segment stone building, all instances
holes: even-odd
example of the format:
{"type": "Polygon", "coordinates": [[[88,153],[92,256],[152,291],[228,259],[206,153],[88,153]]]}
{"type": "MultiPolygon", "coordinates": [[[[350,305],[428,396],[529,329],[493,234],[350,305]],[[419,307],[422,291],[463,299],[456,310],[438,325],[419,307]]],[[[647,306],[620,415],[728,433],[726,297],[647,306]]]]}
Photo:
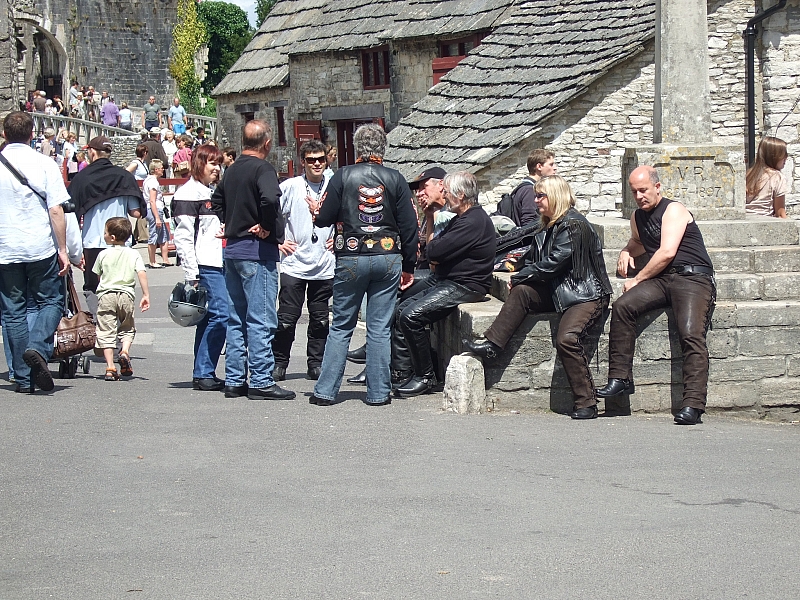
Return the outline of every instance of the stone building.
{"type": "Polygon", "coordinates": [[[295,158],[299,141],[313,136],[335,144],[339,147],[339,165],[352,163],[351,134],[360,123],[374,121],[390,126],[409,114],[413,105],[427,94],[436,79],[448,71],[514,10],[512,0],[489,0],[474,4],[461,1],[399,0],[340,0],[311,4],[297,0],[281,0],[276,5],[248,47],[228,75],[213,92],[217,100],[219,124],[236,144],[240,126],[250,118],[269,120],[276,133],[272,160],[284,173],[295,158]]]}
{"type": "Polygon", "coordinates": [[[165,104],[175,91],[175,84],[168,72],[172,31],[176,18],[176,0],[153,0],[149,2],[129,0],[12,0],[16,42],[16,57],[15,66],[17,95],[21,100],[29,90],[42,89],[50,96],[57,93],[64,97],[73,79],[84,85],[93,85],[97,91],[107,90],[119,101],[143,104],[151,93],[165,104]]]}
{"type": "MultiPolygon", "coordinates": [[[[560,170],[575,187],[581,211],[619,216],[622,202],[621,162],[625,147],[653,142],[654,32],[656,0],[577,0],[566,4],[543,0],[471,2],[414,0],[329,0],[312,6],[298,0],[280,0],[227,78],[214,90],[221,124],[235,143],[242,123],[256,117],[269,121],[278,134],[272,159],[284,173],[296,154],[298,140],[314,136],[340,146],[340,164],[349,164],[349,135],[360,122],[376,120],[391,128],[388,161],[410,176],[434,161],[451,170],[465,168],[479,176],[485,204],[492,204],[524,175],[525,158],[532,147],[548,146],[557,153],[560,170]]],[[[793,181],[790,212],[800,200],[800,166],[794,167],[800,117],[797,112],[800,47],[800,0],[788,0],[786,7],[759,25],[756,54],[757,135],[774,134],[790,142],[790,159],[783,172],[793,181]]],[[[750,18],[777,2],[769,0],[708,0],[709,52],[714,142],[745,146],[745,51],[742,34],[750,18]]]]}

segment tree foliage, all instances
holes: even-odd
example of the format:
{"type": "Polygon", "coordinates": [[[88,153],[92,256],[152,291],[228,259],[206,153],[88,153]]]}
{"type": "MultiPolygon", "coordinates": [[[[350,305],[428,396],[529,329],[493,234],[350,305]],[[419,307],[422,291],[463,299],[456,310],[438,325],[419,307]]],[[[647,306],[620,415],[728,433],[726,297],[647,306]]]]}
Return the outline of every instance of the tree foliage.
{"type": "Polygon", "coordinates": [[[197,13],[208,34],[208,67],[204,87],[208,92],[219,84],[236,61],[252,38],[253,32],[250,26],[246,12],[238,6],[227,2],[209,0],[197,4],[197,13]]]}
{"type": "Polygon", "coordinates": [[[177,23],[173,29],[172,55],[169,67],[169,72],[176,81],[178,88],[178,95],[188,112],[198,112],[200,108],[200,83],[195,72],[195,56],[207,39],[207,33],[203,22],[199,19],[195,0],[178,0],[177,13],[177,23]]]}
{"type": "Polygon", "coordinates": [[[257,0],[256,4],[257,24],[260,27],[278,0],[257,0]]]}

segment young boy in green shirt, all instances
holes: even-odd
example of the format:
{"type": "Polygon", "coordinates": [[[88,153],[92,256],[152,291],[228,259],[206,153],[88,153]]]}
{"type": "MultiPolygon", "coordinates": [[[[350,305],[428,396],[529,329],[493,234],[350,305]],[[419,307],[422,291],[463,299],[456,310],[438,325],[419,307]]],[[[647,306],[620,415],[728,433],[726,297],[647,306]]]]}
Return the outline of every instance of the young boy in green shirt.
{"type": "Polygon", "coordinates": [[[99,277],[99,284],[97,290],[98,303],[96,337],[96,347],[102,349],[107,363],[105,381],[117,381],[121,376],[133,376],[129,352],[135,335],[134,317],[135,281],[138,276],[142,291],[142,297],[139,304],[142,313],[150,308],[149,291],[144,263],[139,253],[125,244],[132,234],[132,225],[126,217],[116,217],[106,220],[103,239],[110,246],[100,253],[92,269],[99,277]],[[118,337],[123,343],[119,354],[120,374],[114,364],[113,356],[118,337]]]}

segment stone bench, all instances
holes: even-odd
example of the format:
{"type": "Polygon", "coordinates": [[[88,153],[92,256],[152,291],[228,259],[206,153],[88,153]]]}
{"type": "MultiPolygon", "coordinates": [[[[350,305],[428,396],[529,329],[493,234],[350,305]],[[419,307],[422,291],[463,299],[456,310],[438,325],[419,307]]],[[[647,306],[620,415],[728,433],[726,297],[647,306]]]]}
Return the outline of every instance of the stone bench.
{"type": "MultiPolygon", "coordinates": [[[[762,414],[780,408],[800,406],[800,301],[718,302],[708,337],[710,360],[708,408],[722,410],[747,410],[762,414]]],[[[484,361],[486,394],[484,410],[546,409],[565,414],[572,406],[573,401],[563,368],[556,356],[554,342],[559,316],[554,313],[528,316],[498,359],[484,361]]],[[[605,408],[611,412],[662,412],[679,408],[682,395],[682,356],[674,325],[670,328],[671,310],[658,310],[643,316],[640,320],[634,359],[634,376],[637,392],[629,397],[630,406],[625,397],[606,401],[605,408]]],[[[480,337],[492,323],[503,303],[493,298],[486,302],[462,305],[451,316],[434,327],[434,339],[444,365],[455,355],[462,352],[461,338],[480,337]]],[[[609,316],[605,323],[589,333],[586,344],[596,385],[602,385],[607,381],[609,316]]]]}

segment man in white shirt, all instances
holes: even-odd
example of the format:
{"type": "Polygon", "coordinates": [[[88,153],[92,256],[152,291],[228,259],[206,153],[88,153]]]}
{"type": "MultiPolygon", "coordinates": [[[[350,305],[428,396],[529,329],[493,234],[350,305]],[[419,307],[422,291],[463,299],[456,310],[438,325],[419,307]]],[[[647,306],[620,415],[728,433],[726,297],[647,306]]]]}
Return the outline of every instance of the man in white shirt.
{"type": "Polygon", "coordinates": [[[2,123],[7,144],[1,153],[10,166],[0,164],[0,306],[8,337],[4,342],[10,344],[17,392],[33,392],[35,386],[48,392],[55,387],[47,363],[53,349],[53,336],[60,320],[64,301],[60,276],[66,274],[69,265],[63,204],[70,199],[56,163],[30,148],[34,126],[32,118],[24,112],[15,111],[8,114],[2,123]],[[32,297],[39,311],[29,331],[27,319],[27,296],[32,297]]]}
{"type": "Polygon", "coordinates": [[[273,378],[276,382],[284,380],[290,357],[291,347],[295,337],[296,325],[301,315],[303,303],[307,299],[309,318],[307,337],[307,376],[313,380],[318,379],[329,328],[328,303],[332,295],[335,264],[335,257],[332,252],[332,227],[315,228],[306,201],[307,196],[317,202],[324,194],[328,179],[322,174],[327,166],[325,146],[320,140],[311,140],[301,144],[300,153],[304,167],[304,174],[287,180],[280,185],[282,191],[281,208],[285,223],[285,243],[279,246],[282,254],[278,314],[278,325],[272,344],[275,363],[273,378]]]}

